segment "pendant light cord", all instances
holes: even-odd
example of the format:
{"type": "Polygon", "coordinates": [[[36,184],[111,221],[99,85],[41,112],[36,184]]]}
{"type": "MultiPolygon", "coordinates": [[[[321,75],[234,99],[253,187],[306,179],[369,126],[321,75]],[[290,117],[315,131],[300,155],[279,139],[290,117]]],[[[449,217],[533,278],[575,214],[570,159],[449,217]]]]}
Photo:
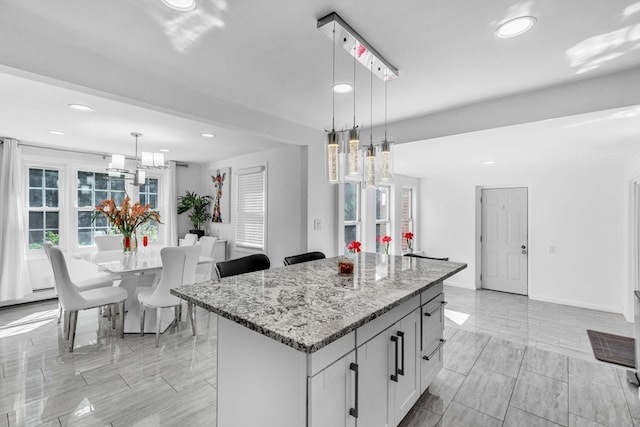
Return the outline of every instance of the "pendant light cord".
{"type": "Polygon", "coordinates": [[[333,47],[332,64],[333,66],[332,85],[332,132],[335,131],[335,75],[335,27],[336,23],[334,21],[333,30],[333,47]]]}
{"type": "Polygon", "coordinates": [[[357,46],[357,42],[356,40],[354,44],[353,61],[353,124],[354,130],[356,127],[356,64],[357,46]]]}
{"type": "Polygon", "coordinates": [[[373,59],[370,63],[370,143],[372,146],[373,119],[372,121],[373,103],[373,59]]]}
{"type": "Polygon", "coordinates": [[[385,108],[384,127],[384,142],[387,142],[387,84],[388,82],[386,72],[385,73],[385,108]]]}

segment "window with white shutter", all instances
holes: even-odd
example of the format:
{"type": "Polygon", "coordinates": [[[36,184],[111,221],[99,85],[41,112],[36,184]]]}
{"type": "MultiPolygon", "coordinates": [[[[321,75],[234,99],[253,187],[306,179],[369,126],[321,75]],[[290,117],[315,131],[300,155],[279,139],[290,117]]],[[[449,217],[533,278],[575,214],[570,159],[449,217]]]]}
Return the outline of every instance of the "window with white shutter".
{"type": "Polygon", "coordinates": [[[266,202],[266,191],[265,166],[256,167],[240,170],[237,174],[237,192],[236,231],[236,239],[235,246],[264,250],[265,244],[266,202]]]}

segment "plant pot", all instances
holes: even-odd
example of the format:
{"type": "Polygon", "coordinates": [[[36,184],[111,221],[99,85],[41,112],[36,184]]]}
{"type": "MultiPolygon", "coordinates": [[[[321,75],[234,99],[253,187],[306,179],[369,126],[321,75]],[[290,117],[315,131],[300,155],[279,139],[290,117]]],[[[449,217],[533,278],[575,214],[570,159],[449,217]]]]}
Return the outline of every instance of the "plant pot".
{"type": "Polygon", "coordinates": [[[189,233],[192,234],[196,234],[198,237],[199,238],[204,236],[205,235],[205,231],[203,230],[190,230],[189,233]]]}

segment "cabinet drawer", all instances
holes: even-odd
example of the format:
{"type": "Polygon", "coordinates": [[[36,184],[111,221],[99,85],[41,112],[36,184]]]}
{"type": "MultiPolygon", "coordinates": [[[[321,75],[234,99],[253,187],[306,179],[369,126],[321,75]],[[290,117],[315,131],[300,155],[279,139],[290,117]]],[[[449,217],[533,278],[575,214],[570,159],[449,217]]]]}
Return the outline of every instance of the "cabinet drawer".
{"type": "Polygon", "coordinates": [[[429,331],[438,328],[442,329],[444,326],[444,307],[446,303],[443,293],[434,298],[428,303],[422,306],[422,319],[423,331],[429,331]]]}
{"type": "Polygon", "coordinates": [[[438,343],[430,352],[423,352],[420,358],[421,362],[421,394],[424,393],[443,366],[443,342],[438,341],[438,343]]]}

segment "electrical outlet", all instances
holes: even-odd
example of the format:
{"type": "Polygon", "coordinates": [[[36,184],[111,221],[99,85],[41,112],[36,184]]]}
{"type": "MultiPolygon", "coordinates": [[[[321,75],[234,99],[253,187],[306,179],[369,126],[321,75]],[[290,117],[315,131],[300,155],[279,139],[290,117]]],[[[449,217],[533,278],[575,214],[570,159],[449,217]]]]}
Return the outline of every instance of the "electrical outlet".
{"type": "Polygon", "coordinates": [[[314,222],[314,230],[321,230],[321,220],[319,219],[315,219],[314,222]]]}

